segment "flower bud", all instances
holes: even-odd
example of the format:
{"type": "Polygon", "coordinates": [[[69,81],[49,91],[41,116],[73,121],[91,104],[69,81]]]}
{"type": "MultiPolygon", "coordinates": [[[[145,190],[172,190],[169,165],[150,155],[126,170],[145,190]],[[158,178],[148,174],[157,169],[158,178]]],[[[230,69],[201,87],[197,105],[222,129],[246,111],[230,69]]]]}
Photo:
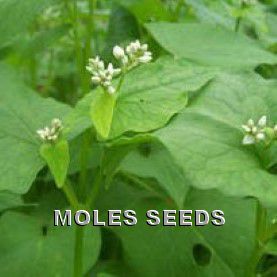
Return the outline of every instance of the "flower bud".
{"type": "Polygon", "coordinates": [[[113,49],[113,54],[116,59],[120,59],[119,60],[124,58],[125,54],[124,49],[118,46],[115,46],[113,49]]]}

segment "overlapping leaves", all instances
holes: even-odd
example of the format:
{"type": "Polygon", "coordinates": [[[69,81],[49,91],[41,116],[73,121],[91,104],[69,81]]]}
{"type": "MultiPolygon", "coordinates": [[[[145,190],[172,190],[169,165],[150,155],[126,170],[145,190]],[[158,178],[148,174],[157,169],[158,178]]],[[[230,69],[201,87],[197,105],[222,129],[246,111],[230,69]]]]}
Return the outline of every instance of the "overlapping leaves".
{"type": "MultiPolygon", "coordinates": [[[[198,90],[214,77],[215,72],[206,68],[190,64],[183,61],[175,61],[170,58],[164,58],[150,65],[141,67],[127,75],[124,82],[114,108],[109,136],[109,138],[113,138],[127,132],[147,132],[162,127],[175,114],[184,108],[187,102],[187,93],[198,90]]],[[[94,93],[101,93],[98,91],[94,91],[89,94],[77,105],[76,109],[69,118],[69,122],[71,125],[71,133],[77,133],[84,128],[91,125],[90,113],[91,105],[97,98],[94,93]]],[[[99,120],[103,121],[104,115],[99,120]]],[[[98,128],[99,123],[94,125],[98,128]]]]}
{"type": "Polygon", "coordinates": [[[204,88],[187,109],[165,128],[156,132],[154,136],[164,143],[174,157],[178,165],[182,168],[184,173],[195,187],[203,189],[217,188],[228,194],[240,196],[255,196],[267,205],[276,205],[277,179],[273,174],[269,173],[267,166],[271,163],[266,159],[267,149],[257,149],[251,146],[246,147],[241,144],[243,134],[239,126],[249,118],[257,119],[262,115],[267,115],[270,121],[275,122],[277,117],[276,108],[277,104],[276,81],[265,81],[252,74],[233,75],[229,74],[220,74],[217,78],[204,88]]]}
{"type": "MultiPolygon", "coordinates": [[[[221,209],[225,212],[226,224],[219,228],[209,225],[201,227],[170,226],[162,226],[162,220],[160,225],[151,227],[146,224],[146,211],[150,209],[160,210],[171,209],[175,210],[177,208],[162,201],[155,199],[145,199],[143,193],[138,189],[118,183],[112,186],[108,195],[106,194],[101,200],[100,206],[103,211],[114,208],[125,210],[126,209],[134,209],[137,213],[138,222],[136,226],[130,227],[113,228],[111,231],[115,232],[121,239],[123,247],[124,261],[135,271],[138,276],[152,276],[156,275],[165,276],[182,276],[184,272],[188,272],[193,276],[197,275],[202,276],[245,276],[245,275],[254,245],[254,223],[255,219],[254,206],[254,201],[226,197],[216,191],[202,191],[192,190],[187,197],[184,207],[186,209],[204,209],[210,212],[215,209],[221,209]],[[203,252],[207,256],[203,257],[203,252]],[[240,215],[243,211],[243,217],[240,215]]],[[[178,222],[178,215],[175,220],[178,222]]],[[[162,218],[162,212],[159,217],[162,218]]]]}

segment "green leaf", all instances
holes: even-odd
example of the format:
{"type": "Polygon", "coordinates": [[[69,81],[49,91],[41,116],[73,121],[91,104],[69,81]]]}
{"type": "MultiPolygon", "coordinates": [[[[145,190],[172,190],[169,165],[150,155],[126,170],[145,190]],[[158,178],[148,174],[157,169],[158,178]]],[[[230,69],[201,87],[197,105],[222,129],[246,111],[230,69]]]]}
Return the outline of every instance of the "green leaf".
{"type": "Polygon", "coordinates": [[[195,62],[206,65],[219,66],[224,68],[247,69],[252,69],[261,64],[276,64],[277,60],[276,56],[262,49],[257,42],[243,35],[222,28],[218,26],[217,27],[204,24],[158,23],[145,24],[147,28],[158,42],[168,51],[176,57],[182,57],[195,62]]]}
{"type": "MultiPolygon", "coordinates": [[[[75,230],[76,226],[53,227],[53,221],[45,221],[40,217],[36,217],[13,212],[7,212],[1,217],[0,224],[0,233],[1,231],[0,246],[1,253],[0,260],[0,276],[24,276],[28,276],[32,277],[39,276],[45,277],[58,276],[73,276],[75,230]]],[[[86,273],[97,260],[101,244],[100,231],[97,227],[85,226],[84,251],[84,273],[86,273]]],[[[52,213],[49,209],[47,214],[52,213]]]]}
{"type": "MultiPolygon", "coordinates": [[[[250,117],[257,121],[263,115],[267,115],[270,126],[277,120],[277,112],[276,81],[266,81],[253,74],[234,75],[221,74],[202,90],[187,109],[165,128],[157,131],[154,135],[166,146],[193,186],[202,189],[216,188],[229,195],[258,197],[266,206],[277,204],[277,197],[276,176],[269,173],[263,165],[263,157],[254,146],[242,146],[243,133],[241,127],[250,117]]],[[[271,164],[267,156],[265,161],[267,165],[271,164]]]]}
{"type": "Polygon", "coordinates": [[[90,113],[92,121],[95,127],[98,134],[104,139],[108,137],[110,132],[113,116],[114,108],[116,101],[116,97],[113,95],[111,95],[104,91],[100,89],[94,95],[94,101],[92,101],[90,113]]]}
{"type": "Polygon", "coordinates": [[[3,191],[1,192],[0,193],[0,212],[4,211],[4,210],[20,206],[23,206],[24,204],[20,195],[7,192],[3,191]]]}
{"type": "Polygon", "coordinates": [[[161,0],[117,0],[121,5],[127,9],[132,13],[133,13],[138,20],[139,21],[143,23],[151,21],[160,21],[158,20],[164,21],[172,19],[168,11],[165,7],[161,0]]]}
{"type": "Polygon", "coordinates": [[[180,209],[183,205],[189,186],[188,181],[180,169],[175,163],[166,149],[160,145],[156,144],[144,144],[140,145],[136,151],[132,151],[124,160],[120,166],[120,170],[132,174],[136,175],[142,178],[154,178],[158,181],[160,185],[168,194],[175,202],[180,209]]]}
{"type": "Polygon", "coordinates": [[[270,239],[266,245],[265,246],[265,250],[264,248],[265,253],[277,256],[277,239],[271,239],[271,241],[270,239]]]}
{"type": "Polygon", "coordinates": [[[6,45],[16,39],[17,35],[29,30],[28,29],[29,25],[33,22],[36,16],[43,11],[43,10],[54,2],[53,0],[30,0],[26,1],[8,0],[2,0],[0,7],[0,48],[6,45]]]}
{"type": "Polygon", "coordinates": [[[35,178],[37,173],[41,170],[45,163],[39,154],[39,148],[41,143],[36,133],[37,130],[50,124],[51,120],[58,117],[63,120],[71,110],[68,106],[57,102],[52,99],[43,99],[29,89],[18,79],[18,75],[5,65],[0,64],[0,88],[1,92],[0,97],[0,171],[0,190],[8,190],[12,192],[22,194],[27,192],[35,178]]]}
{"type": "Polygon", "coordinates": [[[60,140],[56,143],[46,143],[41,146],[40,151],[41,156],[42,156],[48,165],[53,176],[56,184],[58,188],[62,188],[65,183],[66,178],[70,160],[69,149],[68,142],[65,140],[60,140]]]}
{"type": "Polygon", "coordinates": [[[221,25],[230,29],[234,29],[235,23],[235,19],[231,17],[229,10],[230,10],[230,5],[223,0],[216,1],[194,0],[186,0],[186,4],[190,6],[200,22],[211,24],[216,24],[221,25]]]}
{"type": "MultiPolygon", "coordinates": [[[[209,68],[200,67],[183,61],[177,61],[167,57],[159,60],[155,63],[143,66],[131,72],[126,76],[117,99],[113,112],[112,123],[109,135],[109,138],[114,138],[129,131],[134,132],[147,132],[161,127],[165,125],[173,115],[181,111],[187,105],[187,93],[196,91],[206,84],[216,73],[209,68]]],[[[110,103],[104,104],[108,100],[96,91],[89,94],[79,102],[73,113],[69,117],[67,121],[71,128],[69,136],[77,134],[90,126],[91,122],[89,115],[90,109],[94,115],[94,124],[97,130],[103,135],[107,135],[109,126],[108,122],[111,118],[112,110],[108,110],[110,103]],[[90,107],[93,102],[93,108],[90,107]]]]}
{"type": "MultiPolygon", "coordinates": [[[[121,239],[123,247],[123,257],[126,262],[135,273],[136,276],[183,276],[184,272],[189,272],[189,276],[245,276],[245,271],[248,267],[249,261],[255,246],[255,234],[254,230],[255,222],[255,204],[253,200],[244,200],[226,197],[215,190],[209,191],[205,191],[191,190],[184,205],[184,209],[189,210],[204,209],[210,213],[217,208],[223,211],[226,221],[225,225],[217,227],[209,223],[209,225],[200,227],[176,226],[163,226],[161,210],[168,209],[176,210],[176,207],[152,198],[144,198],[141,191],[120,183],[115,183],[100,201],[103,211],[116,207],[123,210],[128,209],[136,210],[138,222],[135,226],[129,227],[123,226],[120,228],[109,228],[121,239]],[[161,221],[160,225],[151,227],[146,224],[146,210],[154,209],[160,211],[160,216],[161,221]]],[[[194,216],[192,216],[192,222],[194,222],[194,216]]],[[[178,215],[175,220],[178,222],[178,215]]]]}

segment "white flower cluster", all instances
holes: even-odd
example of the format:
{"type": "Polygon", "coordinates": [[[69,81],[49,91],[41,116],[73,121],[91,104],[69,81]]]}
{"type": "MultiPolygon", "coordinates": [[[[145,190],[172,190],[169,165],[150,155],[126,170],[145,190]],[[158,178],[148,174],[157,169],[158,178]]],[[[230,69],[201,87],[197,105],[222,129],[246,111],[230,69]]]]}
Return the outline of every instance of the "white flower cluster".
{"type": "Polygon", "coordinates": [[[116,59],[120,61],[123,67],[127,70],[128,70],[140,64],[142,64],[149,63],[152,59],[152,54],[148,49],[148,45],[146,44],[141,44],[139,40],[135,40],[137,41],[132,42],[124,49],[119,46],[115,46],[113,49],[113,54],[116,59]]]}
{"type": "Polygon", "coordinates": [[[260,141],[264,141],[266,138],[265,127],[266,129],[267,119],[265,115],[258,120],[257,125],[255,125],[255,123],[253,119],[249,119],[246,125],[242,125],[243,130],[245,131],[245,135],[242,142],[244,145],[253,144],[260,141]]]}
{"type": "Polygon", "coordinates": [[[117,76],[121,73],[125,74],[129,70],[141,64],[149,63],[152,59],[152,53],[148,49],[148,44],[142,44],[137,40],[134,42],[132,42],[124,49],[119,46],[115,46],[113,49],[113,54],[116,59],[120,61],[121,65],[121,68],[115,68],[110,62],[106,69],[104,63],[98,56],[93,59],[89,59],[89,64],[85,67],[92,75],[91,79],[93,84],[102,86],[109,94],[114,94],[116,91],[112,84],[112,79],[117,76]]]}
{"type": "Polygon", "coordinates": [[[41,139],[45,142],[56,142],[59,137],[63,128],[62,123],[60,119],[59,119],[56,118],[51,121],[51,127],[46,127],[42,129],[37,130],[37,133],[41,139]]]}
{"type": "Polygon", "coordinates": [[[121,73],[121,69],[114,68],[112,64],[110,62],[107,67],[106,69],[104,63],[97,55],[95,59],[89,59],[89,63],[86,67],[86,68],[92,75],[91,79],[93,84],[95,85],[99,85],[103,86],[106,91],[111,94],[115,93],[115,88],[113,87],[111,82],[113,78],[121,73]]]}

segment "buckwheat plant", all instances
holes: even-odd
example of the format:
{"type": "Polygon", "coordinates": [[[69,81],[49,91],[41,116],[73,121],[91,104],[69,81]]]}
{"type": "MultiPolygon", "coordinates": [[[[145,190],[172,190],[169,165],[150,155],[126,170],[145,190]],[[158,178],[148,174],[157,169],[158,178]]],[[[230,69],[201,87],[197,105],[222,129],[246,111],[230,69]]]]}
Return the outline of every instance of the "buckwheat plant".
{"type": "Polygon", "coordinates": [[[242,141],[242,144],[247,145],[255,144],[261,142],[263,142],[268,145],[274,140],[276,140],[277,136],[277,126],[276,124],[273,128],[267,126],[267,119],[265,115],[263,115],[258,121],[256,125],[253,119],[249,119],[246,124],[242,125],[242,129],[243,129],[245,133],[244,137],[242,141]]]}
{"type": "Polygon", "coordinates": [[[113,54],[116,59],[120,62],[120,68],[115,68],[111,62],[108,65],[106,69],[104,62],[97,56],[93,59],[89,59],[89,63],[86,67],[87,71],[92,74],[91,80],[94,85],[98,85],[102,86],[104,90],[110,94],[114,94],[117,90],[112,84],[113,78],[121,74],[124,76],[128,71],[140,64],[144,64],[149,63],[152,59],[152,53],[148,49],[148,44],[141,44],[139,40],[130,43],[125,49],[117,45],[113,49],[113,54]]]}
{"type": "Polygon", "coordinates": [[[57,141],[61,134],[63,128],[61,120],[57,118],[56,118],[51,121],[51,125],[50,127],[46,126],[45,128],[37,130],[37,133],[41,140],[45,142],[49,142],[53,143],[57,141]]]}

